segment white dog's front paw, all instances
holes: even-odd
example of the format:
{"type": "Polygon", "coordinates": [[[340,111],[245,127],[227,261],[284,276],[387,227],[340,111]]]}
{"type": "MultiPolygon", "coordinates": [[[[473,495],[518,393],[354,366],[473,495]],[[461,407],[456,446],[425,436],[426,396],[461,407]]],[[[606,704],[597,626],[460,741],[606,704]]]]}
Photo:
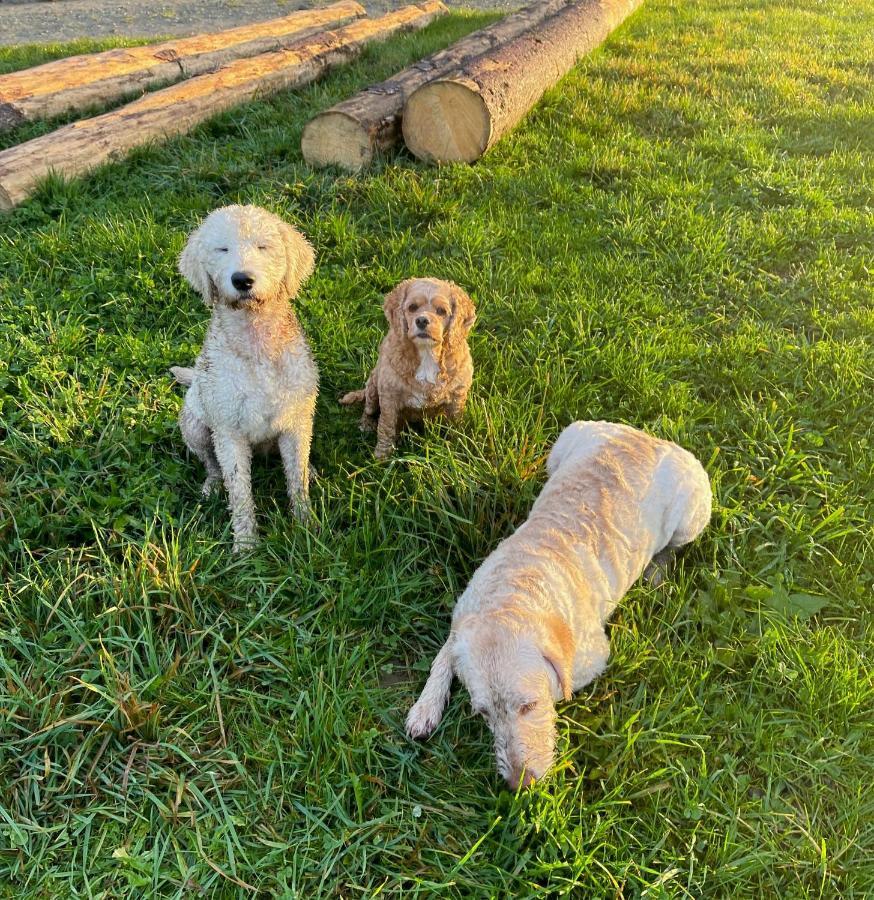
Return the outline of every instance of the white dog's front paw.
{"type": "Polygon", "coordinates": [[[212,496],[220,486],[221,478],[214,476],[207,476],[201,488],[201,493],[203,497],[208,498],[212,496]]]}
{"type": "Polygon", "coordinates": [[[423,739],[431,735],[439,723],[443,711],[420,701],[410,709],[406,721],[406,733],[412,739],[423,739]]]}
{"type": "Polygon", "coordinates": [[[293,517],[299,522],[306,524],[312,519],[312,510],[308,500],[302,497],[297,497],[290,502],[291,510],[293,517]]]}
{"type": "Polygon", "coordinates": [[[252,550],[256,548],[258,544],[258,538],[257,533],[253,532],[241,535],[235,537],[233,543],[233,550],[234,554],[241,554],[252,550]]]}

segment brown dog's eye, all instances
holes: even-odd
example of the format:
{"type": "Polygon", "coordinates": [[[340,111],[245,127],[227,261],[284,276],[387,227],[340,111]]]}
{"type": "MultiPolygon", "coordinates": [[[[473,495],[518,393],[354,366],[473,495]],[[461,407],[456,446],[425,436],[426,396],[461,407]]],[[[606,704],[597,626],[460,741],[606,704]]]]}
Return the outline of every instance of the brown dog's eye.
{"type": "Polygon", "coordinates": [[[436,311],[439,316],[444,317],[448,314],[448,310],[444,308],[440,307],[436,309],[436,311]]]}
{"type": "Polygon", "coordinates": [[[525,704],[520,707],[520,714],[525,714],[529,713],[535,709],[537,705],[536,701],[532,701],[532,702],[525,704]]]}
{"type": "Polygon", "coordinates": [[[416,312],[418,309],[418,305],[414,303],[407,308],[411,312],[416,312]]]}

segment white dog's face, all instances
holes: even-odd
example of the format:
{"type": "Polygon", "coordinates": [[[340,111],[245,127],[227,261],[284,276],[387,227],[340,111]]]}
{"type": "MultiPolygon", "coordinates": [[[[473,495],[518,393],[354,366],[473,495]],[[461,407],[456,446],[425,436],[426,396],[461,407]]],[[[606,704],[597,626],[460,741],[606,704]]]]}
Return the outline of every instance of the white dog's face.
{"type": "Polygon", "coordinates": [[[209,304],[221,303],[236,309],[255,308],[268,301],[293,297],[314,268],[314,251],[302,234],[273,214],[259,207],[234,205],[222,208],[211,213],[191,236],[179,259],[179,271],[209,304]]]}
{"type": "Polygon", "coordinates": [[[457,636],[453,650],[453,669],[469,692],[473,711],[483,716],[493,734],[498,772],[513,790],[542,778],[552,766],[556,740],[556,714],[554,704],[563,694],[558,674],[533,638],[515,633],[504,627],[479,627],[457,636]]]}

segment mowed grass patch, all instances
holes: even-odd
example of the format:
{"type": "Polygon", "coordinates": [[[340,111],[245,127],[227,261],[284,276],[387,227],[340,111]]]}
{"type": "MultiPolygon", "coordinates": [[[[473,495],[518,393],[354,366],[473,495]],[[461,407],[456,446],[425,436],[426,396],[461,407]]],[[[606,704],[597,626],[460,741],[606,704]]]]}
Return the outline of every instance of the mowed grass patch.
{"type": "MultiPolygon", "coordinates": [[[[55,181],[0,222],[0,344],[3,596],[0,611],[0,879],[15,896],[433,896],[867,897],[874,889],[872,595],[873,398],[872,193],[874,6],[870,2],[651,2],[541,102],[520,128],[475,167],[424,168],[402,151],[361,176],[309,171],[299,156],[300,130],[312,114],[490,19],[456,13],[417,35],[395,39],[313,87],[244,106],[162,147],[148,148],[71,185],[55,181]],[[621,420],[682,443],[706,462],[717,498],[712,524],[660,589],[636,586],[612,623],[609,671],[561,709],[559,771],[528,793],[510,796],[495,775],[488,733],[457,689],[438,734],[421,746],[403,737],[403,719],[448,628],[451,606],[475,567],[524,518],[544,478],[543,459],[560,428],[578,417],[621,420]],[[264,541],[250,557],[231,557],[224,500],[200,498],[201,467],[187,455],[175,424],[181,398],[166,369],[195,357],[208,314],[174,269],[185,235],[210,208],[230,202],[259,202],[296,222],[318,248],[318,268],[296,304],[323,374],[313,454],[318,529],[302,529],[289,518],[279,463],[258,464],[254,489],[264,541]],[[363,382],[384,329],[381,294],[415,273],[454,278],[474,295],[480,316],[471,340],[477,373],[465,421],[409,432],[392,462],[378,463],[338,394],[363,382]]],[[[5,68],[39,62],[35,50],[1,50],[5,68]]],[[[46,127],[3,136],[5,146],[46,127]]]]}

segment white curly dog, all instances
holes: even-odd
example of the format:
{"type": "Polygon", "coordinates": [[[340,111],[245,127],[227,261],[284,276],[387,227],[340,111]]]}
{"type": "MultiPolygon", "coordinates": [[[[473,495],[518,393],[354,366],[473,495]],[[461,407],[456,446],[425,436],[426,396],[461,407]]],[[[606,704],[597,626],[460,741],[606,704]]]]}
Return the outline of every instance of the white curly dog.
{"type": "Polygon", "coordinates": [[[228,493],[235,552],[253,544],[257,535],[251,480],[252,451],[278,448],[282,458],[293,513],[300,521],[308,517],[309,458],[318,385],[318,370],[290,301],[314,269],[314,250],[301,233],[267,210],[254,206],[232,205],[213,211],[191,235],[179,259],[179,271],[213,311],[203,346],[193,368],[175,367],[170,370],[181,384],[189,385],[179,420],[185,443],[206,467],[205,495],[222,477],[228,493]]]}
{"type": "Polygon", "coordinates": [[[701,464],[683,448],[624,425],[602,422],[576,422],[562,431],[547,461],[548,479],[527,520],[479,566],[454,608],[450,636],[434,660],[427,683],[407,718],[407,734],[417,739],[431,734],[441,719],[454,673],[468,689],[474,712],[483,715],[493,733],[498,770],[514,790],[541,778],[552,765],[555,747],[556,703],[589,683],[605,669],[610,651],[604,626],[617,603],[660,551],[669,551],[695,539],[706,526],[712,512],[709,480],[701,464]]]}

